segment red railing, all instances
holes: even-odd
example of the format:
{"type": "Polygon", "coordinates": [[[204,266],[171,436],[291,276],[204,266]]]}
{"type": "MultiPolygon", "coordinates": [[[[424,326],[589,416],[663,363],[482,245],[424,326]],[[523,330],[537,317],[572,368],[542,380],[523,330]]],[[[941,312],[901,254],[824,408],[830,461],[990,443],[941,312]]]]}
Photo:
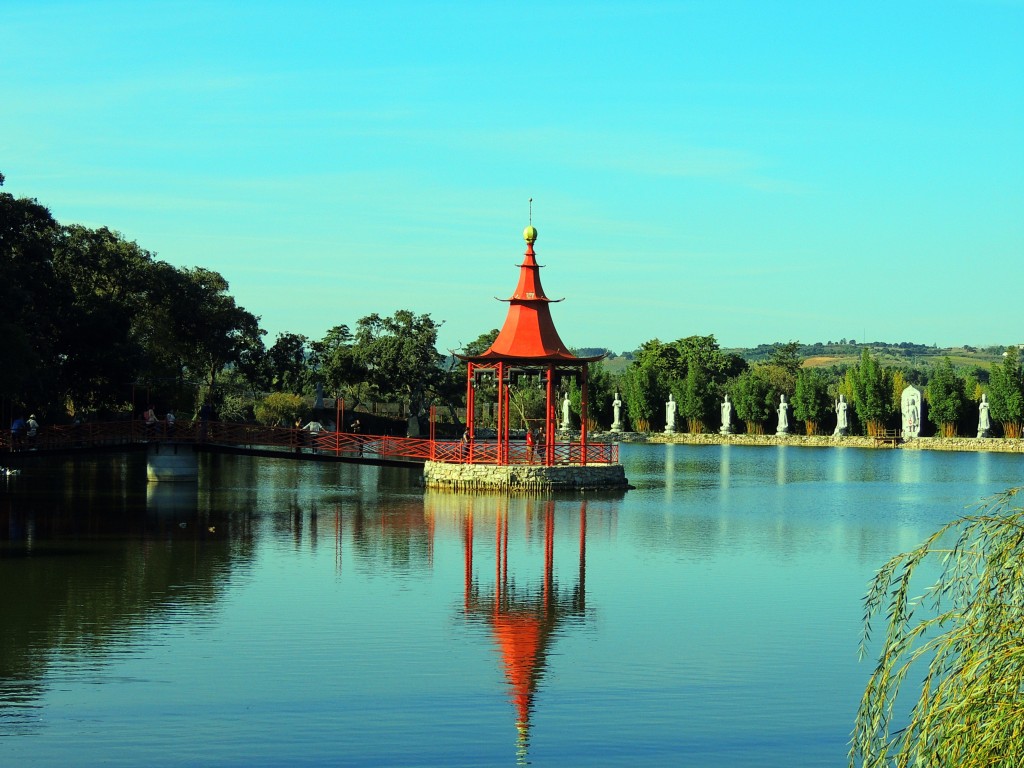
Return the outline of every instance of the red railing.
{"type": "MultiPolygon", "coordinates": [[[[34,435],[13,436],[10,430],[0,431],[0,451],[83,449],[159,441],[202,444],[206,443],[253,449],[275,449],[303,453],[317,453],[356,458],[419,461],[429,460],[453,463],[496,464],[499,460],[498,443],[493,441],[438,440],[322,431],[315,434],[302,429],[222,422],[180,420],[172,425],[161,422],[149,424],[136,420],[40,427],[34,435]]],[[[609,464],[618,462],[617,444],[559,442],[554,445],[554,464],[609,464]]],[[[508,444],[507,464],[542,464],[546,453],[541,445],[535,448],[517,442],[508,444]]]]}

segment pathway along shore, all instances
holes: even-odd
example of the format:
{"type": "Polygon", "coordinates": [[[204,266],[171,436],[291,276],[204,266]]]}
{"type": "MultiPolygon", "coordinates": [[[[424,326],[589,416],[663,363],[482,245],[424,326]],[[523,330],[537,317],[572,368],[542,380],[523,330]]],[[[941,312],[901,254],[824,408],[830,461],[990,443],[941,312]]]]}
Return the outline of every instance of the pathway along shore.
{"type": "MultiPolygon", "coordinates": [[[[703,445],[718,445],[722,444],[756,446],[789,445],[801,447],[847,447],[892,450],[894,445],[878,441],[875,437],[856,436],[836,437],[823,435],[809,436],[796,434],[784,435],[767,434],[761,435],[739,434],[734,435],[677,433],[673,434],[625,432],[617,433],[604,432],[592,437],[595,441],[617,440],[624,443],[649,443],[703,445]]],[[[922,450],[1024,453],[1024,439],[954,437],[920,437],[900,442],[895,446],[897,450],[922,450]]]]}

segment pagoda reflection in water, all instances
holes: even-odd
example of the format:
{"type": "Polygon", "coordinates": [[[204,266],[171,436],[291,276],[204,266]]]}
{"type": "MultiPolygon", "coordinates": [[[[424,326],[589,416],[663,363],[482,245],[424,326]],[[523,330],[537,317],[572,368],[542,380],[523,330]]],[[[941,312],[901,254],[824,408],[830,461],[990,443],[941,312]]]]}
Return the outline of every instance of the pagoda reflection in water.
{"type": "MultiPolygon", "coordinates": [[[[578,510],[578,546],[572,546],[578,564],[567,584],[555,568],[556,501],[549,499],[468,496],[427,493],[426,514],[455,514],[461,529],[464,559],[464,585],[463,616],[469,621],[487,625],[502,662],[516,716],[516,749],[519,762],[526,763],[534,698],[544,674],[549,654],[559,631],[572,624],[580,625],[587,620],[586,567],[587,501],[581,501],[578,510]],[[543,562],[537,565],[535,554],[518,549],[509,563],[509,525],[513,525],[513,541],[533,542],[543,539],[543,562]],[[493,578],[486,575],[493,557],[493,578]]],[[[558,514],[559,524],[571,530],[575,521],[564,514],[564,501],[558,514]]]]}

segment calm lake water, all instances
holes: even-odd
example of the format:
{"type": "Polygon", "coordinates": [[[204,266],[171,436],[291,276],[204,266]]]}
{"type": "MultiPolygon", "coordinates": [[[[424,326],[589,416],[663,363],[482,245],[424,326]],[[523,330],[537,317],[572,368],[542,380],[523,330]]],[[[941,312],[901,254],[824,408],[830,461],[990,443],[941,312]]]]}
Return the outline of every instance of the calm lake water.
{"type": "Polygon", "coordinates": [[[878,566],[994,493],[1022,483],[1024,458],[1018,455],[776,447],[622,445],[621,456],[634,489],[624,495],[548,500],[424,493],[409,470],[204,456],[199,486],[148,485],[137,459],[36,466],[0,483],[0,766],[505,766],[836,766],[845,765],[848,734],[872,662],[857,662],[863,595],[878,566]]]}

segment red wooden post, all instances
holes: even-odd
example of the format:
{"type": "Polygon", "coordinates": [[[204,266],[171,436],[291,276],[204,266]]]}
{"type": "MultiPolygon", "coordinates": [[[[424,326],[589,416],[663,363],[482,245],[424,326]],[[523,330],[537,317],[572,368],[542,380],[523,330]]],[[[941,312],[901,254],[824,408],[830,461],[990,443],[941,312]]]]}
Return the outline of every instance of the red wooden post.
{"type": "Polygon", "coordinates": [[[475,396],[476,382],[475,377],[476,365],[470,361],[467,366],[467,399],[466,422],[466,431],[468,432],[469,442],[467,446],[469,463],[472,463],[473,451],[473,442],[475,434],[475,396]]]}
{"type": "Polygon", "coordinates": [[[555,431],[553,418],[554,410],[554,405],[552,401],[554,390],[554,377],[555,369],[554,365],[549,365],[547,371],[546,401],[545,422],[545,440],[544,463],[547,467],[553,465],[555,431]]]}
{"type": "Polygon", "coordinates": [[[587,465],[587,432],[588,410],[588,366],[584,362],[581,373],[581,464],[587,465]]]}
{"type": "Polygon", "coordinates": [[[335,449],[336,455],[340,455],[340,444],[341,440],[340,436],[343,428],[342,415],[342,399],[336,396],[336,414],[335,449]]]}
{"type": "Polygon", "coordinates": [[[435,422],[436,406],[431,404],[429,414],[429,427],[430,449],[430,457],[432,461],[436,459],[436,443],[435,436],[436,438],[435,422]]]}
{"type": "Polygon", "coordinates": [[[496,418],[497,432],[497,464],[505,464],[504,451],[506,445],[505,430],[505,399],[507,395],[505,388],[505,381],[504,377],[505,373],[504,363],[499,362],[497,370],[497,414],[496,418]]]}

